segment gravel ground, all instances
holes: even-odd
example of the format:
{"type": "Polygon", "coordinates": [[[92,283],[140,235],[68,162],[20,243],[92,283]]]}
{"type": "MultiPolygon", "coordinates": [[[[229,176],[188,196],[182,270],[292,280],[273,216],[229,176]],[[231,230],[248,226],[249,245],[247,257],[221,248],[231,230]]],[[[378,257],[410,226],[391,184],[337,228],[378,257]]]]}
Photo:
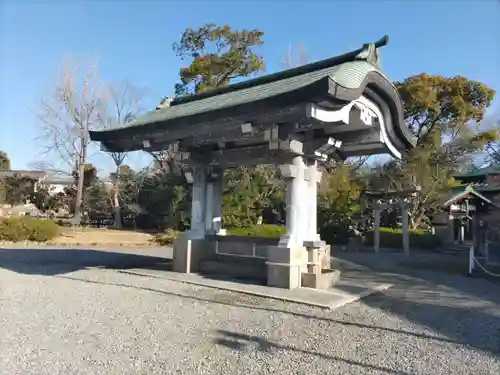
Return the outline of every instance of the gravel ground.
{"type": "Polygon", "coordinates": [[[22,266],[11,263],[0,268],[0,375],[31,374],[41,375],[72,374],[286,374],[423,374],[430,375],[453,374],[500,375],[500,287],[486,281],[467,278],[435,275],[436,279],[427,276],[383,274],[379,276],[397,282],[394,287],[382,293],[333,311],[325,310],[157,279],[135,276],[104,268],[80,269],[47,264],[40,266],[22,266]]]}

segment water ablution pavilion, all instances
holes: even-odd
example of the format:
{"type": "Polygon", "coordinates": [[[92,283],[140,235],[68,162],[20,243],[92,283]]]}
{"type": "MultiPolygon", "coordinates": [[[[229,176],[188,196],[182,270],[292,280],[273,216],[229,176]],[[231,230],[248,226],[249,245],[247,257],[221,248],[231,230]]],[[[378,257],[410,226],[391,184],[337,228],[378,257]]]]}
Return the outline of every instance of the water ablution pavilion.
{"type": "Polygon", "coordinates": [[[388,153],[398,159],[415,144],[415,139],[404,122],[402,102],[395,87],[381,70],[378,49],[388,43],[386,36],[379,41],[342,55],[191,96],[182,96],[120,128],[90,132],[90,139],[101,143],[102,149],[112,152],[124,152],[138,150],[162,150],[175,145],[178,157],[186,167],[185,177],[192,187],[191,227],[174,246],[173,271],[186,273],[197,272],[230,273],[234,276],[259,278],[269,286],[292,289],[302,286],[322,288],[331,286],[340,274],[330,268],[330,248],[321,239],[317,229],[317,185],[321,177],[318,164],[330,158],[343,159],[354,156],[388,153]],[[278,241],[265,239],[224,236],[221,214],[221,180],[225,167],[275,164],[286,182],[286,234],[278,241]]]}

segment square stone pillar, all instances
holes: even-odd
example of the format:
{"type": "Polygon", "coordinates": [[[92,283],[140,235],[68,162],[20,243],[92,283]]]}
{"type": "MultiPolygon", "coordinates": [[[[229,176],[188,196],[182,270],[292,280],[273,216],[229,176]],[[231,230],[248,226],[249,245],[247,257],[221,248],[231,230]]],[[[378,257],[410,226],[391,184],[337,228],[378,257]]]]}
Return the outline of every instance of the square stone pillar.
{"type": "Polygon", "coordinates": [[[279,166],[281,174],[285,179],[287,187],[285,200],[286,206],[286,234],[281,237],[278,246],[268,248],[267,274],[268,278],[268,285],[283,288],[293,289],[301,286],[301,276],[302,272],[307,272],[308,254],[304,245],[304,241],[309,231],[310,225],[310,198],[309,185],[306,179],[306,165],[302,156],[294,156],[290,164],[279,166]]]}
{"type": "Polygon", "coordinates": [[[222,186],[223,170],[216,168],[218,169],[212,169],[208,172],[207,179],[207,192],[206,215],[205,217],[206,233],[210,234],[225,235],[225,232],[222,228],[222,186]]]}
{"type": "Polygon", "coordinates": [[[321,239],[317,229],[317,207],[318,203],[317,199],[318,195],[318,184],[321,180],[322,171],[318,171],[316,159],[309,162],[306,171],[305,177],[307,185],[307,197],[303,198],[307,200],[307,229],[304,236],[304,242],[313,243],[319,246],[321,239]]]}
{"type": "Polygon", "coordinates": [[[279,246],[289,248],[303,245],[304,238],[309,229],[309,189],[308,181],[305,180],[306,172],[306,166],[302,156],[297,156],[292,159],[292,163],[287,165],[281,165],[280,170],[282,175],[286,181],[286,193],[285,197],[286,213],[285,225],[287,233],[279,240],[279,246]]]}
{"type": "Polygon", "coordinates": [[[199,265],[202,260],[213,255],[214,251],[208,248],[209,244],[205,239],[207,231],[207,196],[208,186],[207,171],[205,167],[201,166],[197,166],[190,171],[191,177],[186,177],[192,184],[191,226],[192,227],[181,236],[174,244],[173,270],[177,272],[186,273],[197,272],[199,269],[199,265]]]}
{"type": "Polygon", "coordinates": [[[380,204],[377,200],[374,203],[374,230],[373,234],[374,238],[373,237],[374,245],[374,250],[376,253],[380,252],[380,231],[381,209],[380,204]]]}
{"type": "Polygon", "coordinates": [[[195,167],[192,171],[193,182],[192,183],[192,193],[191,216],[191,225],[190,230],[186,232],[190,239],[204,239],[206,234],[206,217],[208,181],[207,180],[207,170],[203,167],[195,167]]]}
{"type": "Polygon", "coordinates": [[[447,234],[446,243],[450,244],[454,244],[455,242],[455,221],[453,216],[450,211],[449,215],[448,213],[447,230],[447,234]]]}
{"type": "Polygon", "coordinates": [[[401,198],[400,201],[402,220],[402,243],[403,253],[407,256],[411,255],[410,254],[410,239],[409,230],[408,207],[408,203],[406,199],[401,198]]]}

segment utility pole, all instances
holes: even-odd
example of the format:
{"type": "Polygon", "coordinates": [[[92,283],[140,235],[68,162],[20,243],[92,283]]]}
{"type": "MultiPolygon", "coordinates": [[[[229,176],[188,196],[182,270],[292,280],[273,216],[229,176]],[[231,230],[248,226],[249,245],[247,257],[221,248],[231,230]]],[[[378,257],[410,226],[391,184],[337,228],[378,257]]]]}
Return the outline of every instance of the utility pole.
{"type": "Polygon", "coordinates": [[[88,121],[89,120],[85,119],[82,129],[81,142],[81,149],[79,161],[78,175],[77,192],[74,213],[74,217],[81,218],[81,212],[83,196],[85,166],[87,154],[88,138],[88,121]]]}

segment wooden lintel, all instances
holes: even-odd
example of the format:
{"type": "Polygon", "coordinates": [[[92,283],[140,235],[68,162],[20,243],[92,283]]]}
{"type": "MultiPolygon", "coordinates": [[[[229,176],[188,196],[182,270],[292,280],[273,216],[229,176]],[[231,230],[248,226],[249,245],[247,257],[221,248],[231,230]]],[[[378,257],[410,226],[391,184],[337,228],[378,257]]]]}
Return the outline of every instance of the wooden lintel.
{"type": "Polygon", "coordinates": [[[288,162],[294,155],[294,144],[290,147],[276,150],[270,150],[267,145],[242,148],[227,149],[209,152],[191,153],[188,159],[184,160],[186,163],[213,165],[224,167],[243,165],[274,164],[280,164],[284,162],[288,162]]]}
{"type": "Polygon", "coordinates": [[[302,118],[305,104],[300,104],[287,107],[275,108],[270,108],[266,110],[255,112],[250,115],[223,118],[214,122],[213,120],[205,122],[188,124],[184,123],[172,126],[167,129],[142,135],[135,136],[135,138],[145,137],[147,139],[157,139],[162,142],[169,142],[173,140],[186,140],[191,138],[212,137],[216,138],[220,135],[228,134],[241,134],[241,125],[250,122],[257,128],[260,124],[283,123],[296,121],[302,118]]]}

